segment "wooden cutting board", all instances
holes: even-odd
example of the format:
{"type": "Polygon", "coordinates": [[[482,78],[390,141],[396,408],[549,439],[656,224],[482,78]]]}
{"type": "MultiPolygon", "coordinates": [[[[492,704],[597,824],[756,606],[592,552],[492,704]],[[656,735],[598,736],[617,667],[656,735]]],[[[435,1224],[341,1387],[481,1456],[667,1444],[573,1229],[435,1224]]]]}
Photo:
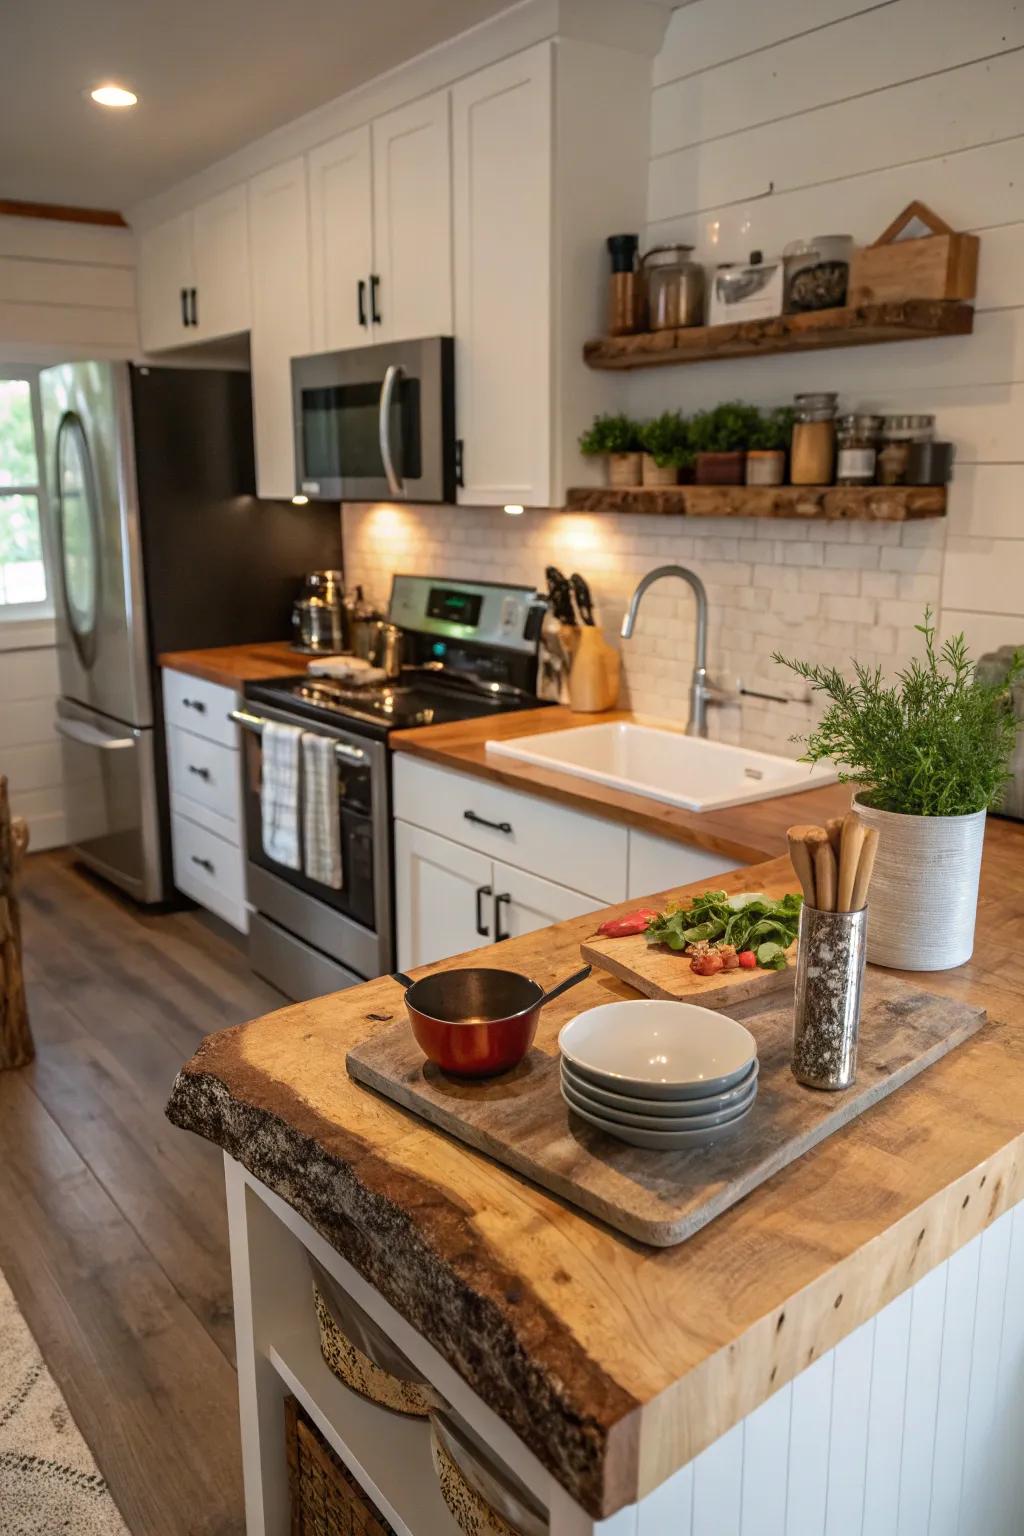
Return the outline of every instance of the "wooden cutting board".
{"type": "Polygon", "coordinates": [[[585,961],[617,977],[647,997],[697,1003],[710,1008],[727,1010],[731,1005],[792,988],[795,974],[796,943],[787,952],[788,964],[785,970],[739,968],[710,977],[701,977],[693,972],[688,957],[660,945],[650,945],[643,934],[620,938],[593,937],[581,943],[581,953],[585,961]]]}
{"type": "Polygon", "coordinates": [[[513,1071],[480,1084],[449,1078],[424,1059],[405,1021],[352,1048],[347,1057],[349,1074],[432,1123],[633,1238],[661,1248],[686,1239],[758,1185],[973,1035],[985,1020],[984,1010],[925,992],[870,968],[865,979],[857,1082],[851,1089],[835,1094],[800,1086],[791,1075],[792,1006],[767,999],[764,1010],[744,1015],[744,1022],[757,1038],[760,1063],[759,1092],[750,1115],[711,1144],[679,1152],[655,1152],[626,1145],[589,1126],[567,1108],[560,1095],[558,1056],[536,1049],[513,1071]]]}

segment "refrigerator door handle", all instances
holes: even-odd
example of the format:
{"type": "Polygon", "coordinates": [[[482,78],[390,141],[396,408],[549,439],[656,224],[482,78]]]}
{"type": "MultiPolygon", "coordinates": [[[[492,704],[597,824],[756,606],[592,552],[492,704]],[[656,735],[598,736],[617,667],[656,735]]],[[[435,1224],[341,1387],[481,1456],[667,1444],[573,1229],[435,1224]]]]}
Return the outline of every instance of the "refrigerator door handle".
{"type": "Polygon", "coordinates": [[[387,367],[381,389],[379,407],[379,447],[389,489],[393,496],[405,496],[406,492],[403,479],[397,474],[392,456],[390,428],[390,416],[395,387],[404,372],[400,364],[392,364],[387,367]]]}
{"type": "Polygon", "coordinates": [[[55,730],[63,736],[84,745],[107,751],[128,749],[136,746],[135,736],[111,737],[86,721],[69,718],[57,717],[54,722],[55,730]]]}

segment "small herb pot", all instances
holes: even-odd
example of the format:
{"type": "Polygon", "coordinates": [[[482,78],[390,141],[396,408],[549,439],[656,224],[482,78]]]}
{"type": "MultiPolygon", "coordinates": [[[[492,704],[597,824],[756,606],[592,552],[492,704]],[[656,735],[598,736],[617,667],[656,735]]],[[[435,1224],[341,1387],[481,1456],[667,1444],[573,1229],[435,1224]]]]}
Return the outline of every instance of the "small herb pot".
{"type": "Polygon", "coordinates": [[[610,453],[607,457],[607,472],[608,484],[613,487],[623,488],[639,486],[641,482],[641,452],[610,453]]]}
{"type": "Polygon", "coordinates": [[[762,485],[775,486],[783,484],[785,465],[785,450],[748,450],[746,455],[745,474],[745,483],[750,486],[762,485]]]}
{"type": "Polygon", "coordinates": [[[645,487],[660,487],[673,486],[678,483],[678,469],[673,465],[659,466],[651,454],[646,453],[642,454],[642,482],[645,487]]]}
{"type": "Polygon", "coordinates": [[[695,480],[698,485],[740,485],[744,483],[745,453],[742,449],[725,452],[698,452],[696,456],[695,480]]]}
{"type": "Polygon", "coordinates": [[[867,961],[881,966],[914,971],[942,970],[958,967],[970,958],[973,948],[986,811],[949,817],[898,814],[875,809],[855,795],[853,805],[860,819],[880,832],[871,890],[867,944],[867,961]]]}

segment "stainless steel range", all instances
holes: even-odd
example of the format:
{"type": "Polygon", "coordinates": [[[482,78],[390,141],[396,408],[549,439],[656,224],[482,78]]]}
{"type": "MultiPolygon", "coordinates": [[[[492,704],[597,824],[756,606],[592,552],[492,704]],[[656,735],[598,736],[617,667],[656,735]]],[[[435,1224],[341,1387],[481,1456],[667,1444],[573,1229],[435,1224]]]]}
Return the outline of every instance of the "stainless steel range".
{"type": "Polygon", "coordinates": [[[245,707],[234,715],[244,729],[244,790],[249,902],[255,907],[250,928],[250,958],[253,968],[292,998],[307,998],[346,987],[391,970],[394,956],[391,779],[387,740],[391,731],[536,707],[538,644],[544,605],[532,588],[397,575],[393,582],[388,618],[403,631],[405,664],[398,679],[383,686],[359,687],[328,677],[305,675],[247,686],[245,707]],[[263,849],[261,818],[261,734],[271,719],[333,739],[338,767],[338,813],[344,878],[337,890],[273,861],[263,849]]]}

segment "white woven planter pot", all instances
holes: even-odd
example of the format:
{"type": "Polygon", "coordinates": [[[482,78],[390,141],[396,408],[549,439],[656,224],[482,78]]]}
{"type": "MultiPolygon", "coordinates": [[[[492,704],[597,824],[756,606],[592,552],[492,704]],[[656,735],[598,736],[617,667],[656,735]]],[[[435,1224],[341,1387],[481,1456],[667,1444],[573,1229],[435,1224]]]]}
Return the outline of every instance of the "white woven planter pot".
{"type": "Polygon", "coordinates": [[[855,796],[853,805],[863,821],[879,830],[879,844],[868,903],[867,960],[885,967],[922,971],[951,969],[965,963],[972,955],[986,811],[951,817],[905,815],[872,809],[855,796]]]}

